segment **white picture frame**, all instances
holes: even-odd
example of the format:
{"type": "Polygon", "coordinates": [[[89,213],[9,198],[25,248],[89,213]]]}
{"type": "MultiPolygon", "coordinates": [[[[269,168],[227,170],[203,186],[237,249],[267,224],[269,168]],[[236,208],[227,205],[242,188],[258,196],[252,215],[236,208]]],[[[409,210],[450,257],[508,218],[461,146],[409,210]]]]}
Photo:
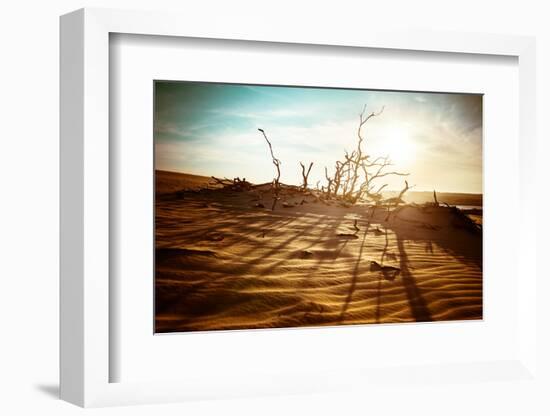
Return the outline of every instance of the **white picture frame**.
{"type": "MultiPolygon", "coordinates": [[[[526,242],[535,241],[536,219],[529,208],[535,205],[533,183],[529,180],[535,173],[535,40],[529,37],[461,33],[381,32],[353,28],[330,33],[320,29],[305,31],[284,29],[265,22],[235,29],[230,22],[222,19],[208,27],[186,15],[100,9],[82,9],[61,17],[61,217],[60,394],[62,399],[83,407],[182,401],[196,399],[242,397],[276,394],[314,393],[374,387],[381,380],[403,379],[406,374],[419,381],[428,392],[439,381],[480,384],[485,379],[522,383],[527,380],[538,389],[539,378],[536,359],[537,337],[536,280],[541,272],[536,270],[535,252],[526,242]],[[130,383],[110,383],[109,368],[115,358],[109,348],[110,298],[109,228],[110,224],[109,199],[110,174],[109,138],[109,35],[114,33],[271,42],[287,44],[330,45],[337,47],[377,48],[445,53],[503,55],[517,58],[519,67],[519,172],[521,221],[518,225],[518,261],[522,274],[517,300],[519,326],[517,356],[496,362],[486,361],[463,364],[418,365],[407,369],[384,368],[364,370],[335,369],[322,379],[314,374],[295,374],[287,371],[269,379],[245,380],[224,375],[215,380],[194,373],[182,381],[130,383]]],[[[487,389],[487,400],[498,397],[494,390],[487,389]]]]}

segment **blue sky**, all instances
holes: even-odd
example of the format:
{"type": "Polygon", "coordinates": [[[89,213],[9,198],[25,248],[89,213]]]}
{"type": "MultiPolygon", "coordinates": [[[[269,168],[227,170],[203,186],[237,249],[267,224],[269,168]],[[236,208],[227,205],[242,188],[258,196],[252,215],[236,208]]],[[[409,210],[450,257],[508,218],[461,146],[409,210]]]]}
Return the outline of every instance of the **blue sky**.
{"type": "MultiPolygon", "coordinates": [[[[282,182],[298,185],[301,180],[300,161],[305,163],[314,162],[310,182],[314,183],[324,177],[324,166],[332,172],[336,159],[342,159],[345,150],[352,151],[355,147],[359,114],[365,104],[368,112],[377,112],[384,106],[383,113],[366,124],[364,130],[366,152],[374,157],[388,155],[394,163],[393,169],[410,173],[409,182],[416,185],[417,190],[482,193],[482,100],[480,95],[355,90],[205,83],[170,82],[156,81],[155,86],[155,109],[154,132],[156,169],[175,171],[208,176],[245,177],[252,182],[266,182],[273,178],[274,170],[265,140],[257,129],[263,128],[273,145],[275,156],[282,161],[282,182]]],[[[388,178],[388,189],[401,189],[403,178],[388,178]]]]}

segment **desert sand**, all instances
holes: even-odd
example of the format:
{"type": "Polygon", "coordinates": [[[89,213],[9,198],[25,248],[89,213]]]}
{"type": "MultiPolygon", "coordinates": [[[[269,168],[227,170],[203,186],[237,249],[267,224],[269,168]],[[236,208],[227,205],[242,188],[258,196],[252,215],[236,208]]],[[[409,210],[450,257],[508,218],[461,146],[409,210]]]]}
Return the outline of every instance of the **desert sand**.
{"type": "MultiPolygon", "coordinates": [[[[271,185],[258,186],[250,190],[231,190],[211,185],[211,178],[157,170],[156,175],[155,332],[180,332],[185,331],[413,322],[482,319],[482,231],[470,219],[482,224],[482,210],[476,209],[466,213],[444,203],[446,199],[441,197],[439,207],[418,195],[396,209],[389,217],[386,208],[359,204],[351,206],[334,201],[322,201],[311,192],[302,192],[296,187],[285,187],[275,208],[271,210],[271,185]]],[[[461,205],[481,205],[481,198],[456,194],[452,204],[461,205]]]]}

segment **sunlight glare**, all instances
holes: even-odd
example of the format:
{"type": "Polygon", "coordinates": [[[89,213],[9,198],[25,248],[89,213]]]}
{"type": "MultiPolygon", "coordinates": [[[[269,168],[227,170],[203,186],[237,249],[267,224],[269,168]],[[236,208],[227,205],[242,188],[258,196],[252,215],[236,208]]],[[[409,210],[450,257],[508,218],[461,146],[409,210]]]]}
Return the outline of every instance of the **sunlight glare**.
{"type": "Polygon", "coordinates": [[[411,162],[415,156],[415,146],[409,130],[404,127],[400,126],[398,127],[392,127],[389,131],[384,146],[388,155],[393,162],[397,164],[405,164],[411,162]]]}

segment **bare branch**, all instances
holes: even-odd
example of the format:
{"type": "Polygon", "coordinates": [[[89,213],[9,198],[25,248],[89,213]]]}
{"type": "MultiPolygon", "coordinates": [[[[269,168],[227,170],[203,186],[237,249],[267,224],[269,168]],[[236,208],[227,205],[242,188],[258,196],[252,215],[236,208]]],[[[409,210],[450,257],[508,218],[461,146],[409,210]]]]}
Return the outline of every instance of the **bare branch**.
{"type": "MultiPolygon", "coordinates": [[[[330,197],[331,190],[334,179],[328,176],[328,170],[326,166],[325,167],[325,176],[327,180],[327,197],[330,197]]],[[[335,179],[337,174],[338,173],[335,173],[335,179]]]]}
{"type": "Polygon", "coordinates": [[[433,192],[434,204],[437,207],[439,207],[439,203],[437,197],[435,189],[433,192]]]}
{"type": "Polygon", "coordinates": [[[390,175],[403,176],[407,176],[411,175],[408,173],[404,173],[392,171],[393,172],[388,172],[381,174],[377,175],[376,178],[380,178],[385,177],[390,175]]]}
{"type": "Polygon", "coordinates": [[[312,168],[313,164],[313,162],[311,162],[307,171],[307,174],[304,164],[301,162],[299,162],[301,166],[302,170],[303,184],[303,190],[304,192],[307,188],[308,182],[308,177],[312,168]]]}
{"type": "Polygon", "coordinates": [[[391,208],[392,206],[394,210],[398,205],[405,202],[402,198],[403,198],[404,194],[412,187],[409,186],[408,181],[405,180],[405,187],[402,189],[397,197],[387,199],[384,202],[388,203],[388,213],[386,217],[387,222],[390,218],[392,212],[391,208]]]}
{"type": "Polygon", "coordinates": [[[373,117],[380,115],[383,111],[384,107],[377,113],[373,112],[365,117],[366,105],[365,103],[362,111],[359,116],[359,125],[357,131],[357,148],[353,151],[351,155],[345,154],[346,161],[350,163],[348,171],[348,179],[345,185],[345,189],[343,197],[347,200],[354,203],[359,199],[362,193],[360,185],[359,192],[355,192],[356,187],[359,176],[359,170],[364,162],[368,161],[368,156],[363,156],[362,144],[364,140],[362,129],[365,124],[373,117]]]}
{"type": "Polygon", "coordinates": [[[383,189],[387,186],[387,184],[383,184],[385,185],[380,186],[378,190],[374,193],[379,194],[380,194],[383,189]]]}
{"type": "Polygon", "coordinates": [[[269,147],[270,152],[272,159],[272,161],[275,166],[277,171],[277,175],[273,181],[272,188],[274,191],[272,210],[274,210],[276,203],[279,198],[280,185],[279,182],[281,173],[280,170],[281,161],[274,156],[273,149],[270,141],[269,141],[265,132],[263,129],[257,128],[263,135],[269,147]]]}

